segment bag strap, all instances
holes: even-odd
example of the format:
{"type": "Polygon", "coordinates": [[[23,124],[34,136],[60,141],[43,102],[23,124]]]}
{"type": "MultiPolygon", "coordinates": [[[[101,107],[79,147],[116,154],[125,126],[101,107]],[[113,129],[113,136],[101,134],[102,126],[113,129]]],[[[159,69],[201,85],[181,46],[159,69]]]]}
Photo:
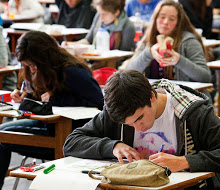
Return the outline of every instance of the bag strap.
{"type": "Polygon", "coordinates": [[[97,173],[95,172],[94,171],[100,168],[103,168],[103,165],[102,167],[98,167],[89,171],[88,173],[89,177],[93,179],[102,180],[104,176],[101,176],[93,175],[97,173]]]}

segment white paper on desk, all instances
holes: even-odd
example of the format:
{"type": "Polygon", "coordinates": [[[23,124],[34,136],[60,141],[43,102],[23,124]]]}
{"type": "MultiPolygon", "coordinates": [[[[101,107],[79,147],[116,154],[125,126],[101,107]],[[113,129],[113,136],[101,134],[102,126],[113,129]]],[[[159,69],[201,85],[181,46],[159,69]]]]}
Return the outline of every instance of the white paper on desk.
{"type": "Polygon", "coordinates": [[[107,54],[111,56],[120,56],[118,57],[122,56],[133,55],[134,52],[132,51],[128,51],[116,50],[112,50],[107,53],[107,54]]]}
{"type": "Polygon", "coordinates": [[[207,39],[203,38],[202,40],[204,45],[206,46],[211,45],[215,45],[216,43],[216,45],[220,44],[220,40],[212,39],[207,39]]]}
{"type": "Polygon", "coordinates": [[[29,30],[40,30],[40,28],[42,28],[44,24],[40,23],[14,23],[9,27],[14,29],[29,30]]]}
{"type": "MultiPolygon", "coordinates": [[[[82,160],[74,162],[70,164],[65,165],[62,169],[62,170],[76,172],[81,172],[83,170],[88,170],[88,171],[96,169],[95,170],[95,171],[99,171],[101,172],[105,167],[110,165],[112,163],[116,161],[106,161],[96,160],[82,159],[82,160]]],[[[60,169],[62,168],[57,168],[60,169]]]]}
{"type": "Polygon", "coordinates": [[[56,169],[54,170],[48,174],[41,174],[37,175],[31,184],[29,188],[29,190],[50,190],[48,189],[55,190],[91,190],[95,190],[98,185],[100,182],[100,180],[96,180],[92,179],[86,174],[74,172],[70,172],[57,170],[56,169]]]}
{"type": "Polygon", "coordinates": [[[85,119],[93,118],[96,115],[101,111],[96,108],[82,107],[53,107],[53,113],[65,117],[76,120],[85,119]]]}
{"type": "MultiPolygon", "coordinates": [[[[97,58],[104,58],[119,57],[127,56],[131,56],[135,53],[133,51],[129,51],[117,50],[110,50],[110,51],[102,53],[100,56],[94,56],[97,58]]],[[[91,57],[93,57],[92,55],[91,57]]]]}
{"type": "Polygon", "coordinates": [[[73,34],[85,34],[89,32],[89,30],[84,28],[66,28],[62,30],[62,34],[64,35],[73,34]]]}

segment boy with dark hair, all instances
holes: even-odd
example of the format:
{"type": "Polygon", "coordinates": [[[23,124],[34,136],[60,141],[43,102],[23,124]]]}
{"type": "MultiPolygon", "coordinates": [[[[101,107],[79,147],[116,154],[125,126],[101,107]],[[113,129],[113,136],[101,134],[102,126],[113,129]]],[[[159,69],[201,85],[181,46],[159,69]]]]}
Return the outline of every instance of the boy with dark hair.
{"type": "Polygon", "coordinates": [[[209,181],[208,185],[210,189],[220,189],[219,179],[220,165],[220,121],[213,111],[213,106],[210,104],[207,96],[199,92],[188,87],[177,85],[167,80],[163,79],[155,83],[151,86],[146,78],[142,74],[137,71],[131,70],[125,70],[113,74],[109,79],[106,85],[105,92],[105,106],[103,111],[82,127],[76,129],[68,136],[64,146],[64,156],[71,156],[94,159],[107,159],[116,158],[123,164],[123,158],[127,158],[131,162],[135,159],[148,159],[155,163],[164,166],[168,166],[172,172],[187,170],[191,172],[200,172],[211,171],[216,172],[216,177],[209,181]],[[163,143],[164,145],[164,152],[157,153],[163,143]]]}

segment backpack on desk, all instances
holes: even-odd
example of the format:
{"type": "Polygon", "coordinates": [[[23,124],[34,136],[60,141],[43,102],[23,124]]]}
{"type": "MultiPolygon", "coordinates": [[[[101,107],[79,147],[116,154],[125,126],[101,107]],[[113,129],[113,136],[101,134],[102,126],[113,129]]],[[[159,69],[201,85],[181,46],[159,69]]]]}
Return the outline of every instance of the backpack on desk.
{"type": "Polygon", "coordinates": [[[144,186],[149,187],[158,187],[166,184],[169,183],[169,177],[168,177],[171,173],[171,172],[168,167],[166,167],[160,166],[150,161],[146,160],[139,160],[134,162],[126,164],[114,163],[107,167],[101,171],[101,176],[99,176],[93,175],[92,169],[89,173],[89,176],[94,179],[101,179],[103,183],[108,183],[122,185],[144,186]]]}

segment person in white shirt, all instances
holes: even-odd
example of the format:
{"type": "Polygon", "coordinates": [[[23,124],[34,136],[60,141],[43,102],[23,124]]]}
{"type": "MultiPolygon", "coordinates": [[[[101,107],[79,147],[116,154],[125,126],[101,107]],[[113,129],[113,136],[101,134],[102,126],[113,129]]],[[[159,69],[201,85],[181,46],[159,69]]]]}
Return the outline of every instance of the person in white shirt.
{"type": "Polygon", "coordinates": [[[15,0],[16,4],[17,12],[17,14],[26,16],[26,17],[30,16],[31,17],[35,17],[37,18],[32,21],[32,22],[43,23],[44,9],[42,5],[36,0],[15,0]]]}

